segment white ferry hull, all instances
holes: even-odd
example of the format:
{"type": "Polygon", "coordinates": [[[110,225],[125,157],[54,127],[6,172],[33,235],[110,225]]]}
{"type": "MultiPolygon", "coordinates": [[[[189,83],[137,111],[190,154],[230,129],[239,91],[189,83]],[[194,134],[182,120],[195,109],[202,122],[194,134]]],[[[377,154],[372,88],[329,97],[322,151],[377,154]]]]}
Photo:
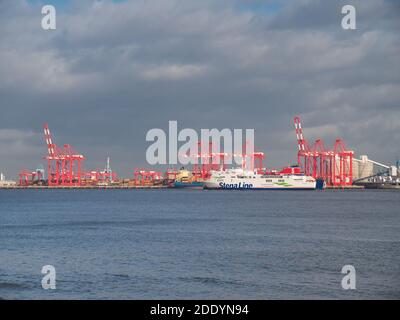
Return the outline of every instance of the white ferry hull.
{"type": "Polygon", "coordinates": [[[251,188],[243,187],[225,187],[227,186],[222,187],[218,185],[205,183],[203,187],[204,189],[215,190],[219,189],[224,190],[316,190],[316,187],[272,187],[268,186],[264,187],[249,187],[251,188]]]}
{"type": "Polygon", "coordinates": [[[204,182],[204,188],[207,189],[240,190],[315,190],[317,185],[315,179],[311,177],[294,175],[280,176],[275,177],[258,175],[254,177],[239,177],[237,176],[229,177],[229,173],[222,173],[224,172],[214,174],[204,182]]]}

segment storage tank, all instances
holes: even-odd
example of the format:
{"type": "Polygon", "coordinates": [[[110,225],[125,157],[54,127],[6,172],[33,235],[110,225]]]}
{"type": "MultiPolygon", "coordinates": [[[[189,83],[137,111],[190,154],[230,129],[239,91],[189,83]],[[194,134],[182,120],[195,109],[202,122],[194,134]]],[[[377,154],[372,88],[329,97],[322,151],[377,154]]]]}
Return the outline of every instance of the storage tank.
{"type": "Polygon", "coordinates": [[[359,179],[360,178],[359,171],[359,162],[353,159],[352,165],[353,167],[353,180],[359,179]]]}
{"type": "Polygon", "coordinates": [[[391,166],[390,169],[390,175],[394,177],[397,177],[398,175],[398,171],[396,166],[391,166]]]}
{"type": "Polygon", "coordinates": [[[360,157],[361,163],[359,163],[358,172],[358,174],[360,179],[363,178],[374,175],[373,174],[373,163],[369,161],[368,157],[367,155],[363,155],[360,157]]]}

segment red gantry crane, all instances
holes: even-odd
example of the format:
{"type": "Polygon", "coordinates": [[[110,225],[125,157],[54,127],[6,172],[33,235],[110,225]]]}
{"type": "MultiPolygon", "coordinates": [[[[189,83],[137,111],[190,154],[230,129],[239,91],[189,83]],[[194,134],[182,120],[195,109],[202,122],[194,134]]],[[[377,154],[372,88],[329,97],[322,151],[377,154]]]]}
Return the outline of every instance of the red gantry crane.
{"type": "Polygon", "coordinates": [[[346,148],[343,139],[337,138],[333,148],[330,150],[326,149],[322,139],[317,139],[311,148],[304,136],[300,119],[297,115],[294,119],[294,123],[298,146],[298,164],[306,175],[312,176],[317,179],[323,179],[328,186],[335,186],[342,187],[352,185],[353,181],[352,178],[353,174],[352,170],[352,166],[354,151],[348,150],[346,148]]]}
{"type": "Polygon", "coordinates": [[[138,168],[136,168],[133,173],[134,177],[133,181],[135,186],[147,186],[151,185],[162,184],[163,180],[163,176],[162,172],[159,172],[151,170],[147,170],[143,168],[142,169],[138,168]]]}
{"type": "Polygon", "coordinates": [[[48,155],[43,158],[47,160],[48,180],[48,186],[81,186],[82,171],[84,156],[75,152],[70,144],[65,144],[62,148],[58,148],[56,144],[53,141],[51,133],[47,123],[43,125],[45,138],[48,149],[48,155]]]}
{"type": "Polygon", "coordinates": [[[27,186],[32,185],[36,183],[37,184],[41,183],[43,179],[43,173],[41,170],[31,171],[25,170],[23,170],[19,172],[19,186],[27,186]]]}

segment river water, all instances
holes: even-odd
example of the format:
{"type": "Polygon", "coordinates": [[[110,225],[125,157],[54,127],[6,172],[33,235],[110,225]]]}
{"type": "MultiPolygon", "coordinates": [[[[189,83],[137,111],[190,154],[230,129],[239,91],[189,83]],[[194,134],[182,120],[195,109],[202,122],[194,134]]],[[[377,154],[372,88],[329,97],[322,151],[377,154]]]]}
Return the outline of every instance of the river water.
{"type": "Polygon", "coordinates": [[[400,299],[400,192],[372,190],[354,191],[216,191],[191,190],[0,190],[0,298],[5,299],[385,299],[400,299]],[[56,271],[56,290],[43,290],[41,283],[43,275],[41,271],[44,265],[53,265],[56,271]],[[341,268],[346,265],[354,266],[356,273],[356,290],[343,290],[341,268]]]}

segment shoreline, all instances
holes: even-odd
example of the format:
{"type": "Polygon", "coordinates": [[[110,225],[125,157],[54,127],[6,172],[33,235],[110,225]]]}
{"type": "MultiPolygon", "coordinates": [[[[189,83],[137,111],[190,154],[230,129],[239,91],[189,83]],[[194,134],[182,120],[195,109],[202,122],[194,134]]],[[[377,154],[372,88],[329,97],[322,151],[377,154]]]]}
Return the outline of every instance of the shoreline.
{"type": "MultiPolygon", "coordinates": [[[[169,186],[165,185],[133,186],[20,186],[0,186],[0,190],[101,190],[105,190],[110,189],[114,190],[118,189],[123,190],[130,190],[149,189],[153,190],[168,189],[183,189],[181,188],[176,188],[169,186]]],[[[374,188],[356,185],[342,187],[340,186],[328,186],[321,190],[313,190],[316,191],[330,190],[333,191],[346,191],[369,190],[400,190],[400,186],[390,186],[380,187],[374,188]]],[[[195,190],[197,188],[187,188],[191,190],[195,190]]],[[[287,190],[278,190],[281,191],[289,191],[287,190]]]]}
{"type": "Polygon", "coordinates": [[[76,189],[165,189],[170,187],[162,185],[160,186],[0,186],[0,190],[2,189],[7,190],[12,190],[33,189],[37,190],[54,189],[71,189],[69,190],[76,189]]]}

